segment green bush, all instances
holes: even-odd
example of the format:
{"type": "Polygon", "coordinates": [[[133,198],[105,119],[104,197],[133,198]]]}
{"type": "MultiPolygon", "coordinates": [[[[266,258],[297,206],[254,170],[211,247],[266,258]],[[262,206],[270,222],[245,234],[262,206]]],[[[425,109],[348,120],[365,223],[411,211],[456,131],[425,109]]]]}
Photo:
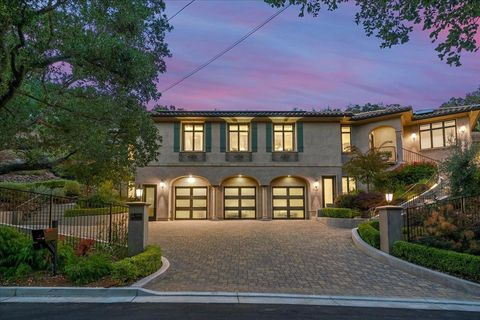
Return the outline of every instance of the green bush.
{"type": "Polygon", "coordinates": [[[33,250],[33,242],[29,236],[11,227],[0,227],[0,277],[9,278],[14,278],[18,276],[24,276],[27,271],[36,270],[45,270],[48,266],[48,254],[46,250],[33,250]]]}
{"type": "Polygon", "coordinates": [[[64,271],[66,266],[74,264],[78,258],[75,254],[74,250],[71,246],[66,244],[61,241],[57,241],[57,264],[58,270],[64,271]]]}
{"type": "Polygon", "coordinates": [[[334,203],[337,208],[351,208],[351,209],[355,208],[355,200],[357,197],[357,193],[350,193],[346,194],[342,194],[336,197],[335,201],[334,203]]]}
{"type": "MultiPolygon", "coordinates": [[[[110,213],[110,207],[94,208],[81,208],[75,207],[77,208],[73,208],[65,210],[65,217],[89,216],[96,215],[109,215],[110,213]]],[[[123,213],[129,212],[128,211],[128,209],[124,207],[113,206],[112,209],[112,214],[123,213]]]]}
{"type": "Polygon", "coordinates": [[[28,185],[24,183],[6,182],[0,182],[0,187],[5,188],[19,190],[23,191],[27,191],[29,190],[29,186],[28,185]]]}
{"type": "Polygon", "coordinates": [[[356,193],[341,195],[336,198],[335,203],[337,207],[354,209],[363,213],[368,211],[372,209],[385,203],[384,196],[382,193],[376,192],[367,192],[361,191],[356,193]]]}
{"type": "Polygon", "coordinates": [[[338,218],[352,218],[356,217],[360,215],[360,212],[347,208],[322,208],[321,211],[321,216],[327,217],[338,218]]]}
{"type": "Polygon", "coordinates": [[[80,184],[76,181],[66,181],[64,186],[63,189],[64,194],[69,197],[75,197],[80,195],[80,184]]]}
{"type": "Polygon", "coordinates": [[[378,249],[380,248],[380,233],[378,229],[378,221],[367,221],[369,222],[364,222],[359,225],[358,230],[360,236],[365,242],[374,247],[378,249]]]}
{"type": "Polygon", "coordinates": [[[480,281],[480,257],[473,255],[447,250],[430,247],[418,244],[401,241],[394,242],[393,251],[393,255],[400,258],[419,265],[475,281],[480,281]]]}
{"type": "Polygon", "coordinates": [[[160,247],[151,245],[146,248],[144,252],[132,257],[124,259],[113,264],[112,273],[112,278],[122,283],[127,283],[146,276],[158,270],[161,266],[161,251],[160,247]]]}
{"type": "Polygon", "coordinates": [[[106,254],[101,253],[97,253],[84,257],[80,257],[69,263],[65,267],[65,274],[69,280],[76,284],[87,284],[98,280],[105,276],[110,275],[112,268],[112,257],[106,254]]]}

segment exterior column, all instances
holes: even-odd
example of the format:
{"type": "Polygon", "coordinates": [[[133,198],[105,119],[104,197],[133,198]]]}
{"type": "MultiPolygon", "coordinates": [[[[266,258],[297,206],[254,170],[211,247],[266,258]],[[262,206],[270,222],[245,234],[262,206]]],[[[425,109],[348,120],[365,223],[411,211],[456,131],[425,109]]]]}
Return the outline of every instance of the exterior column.
{"type": "Polygon", "coordinates": [[[403,208],[398,206],[383,206],[376,209],[379,211],[380,221],[380,249],[385,252],[389,254],[393,247],[394,242],[402,240],[402,217],[401,215],[403,208]]]}
{"type": "Polygon", "coordinates": [[[128,255],[131,256],[136,255],[144,251],[147,245],[148,239],[148,213],[147,208],[149,204],[142,202],[131,202],[127,204],[129,208],[128,239],[128,255]]]}
{"type": "Polygon", "coordinates": [[[269,186],[267,185],[263,185],[261,186],[262,204],[262,216],[261,220],[269,220],[268,214],[269,208],[269,194],[268,189],[269,191],[269,186]]]}
{"type": "Polygon", "coordinates": [[[403,162],[403,147],[402,130],[396,130],[396,143],[397,161],[398,163],[403,162]]]}
{"type": "Polygon", "coordinates": [[[211,213],[211,220],[215,220],[213,221],[219,220],[218,215],[219,210],[218,206],[218,202],[221,201],[219,196],[219,187],[218,185],[214,185],[210,187],[211,197],[211,203],[210,207],[211,213]]]}

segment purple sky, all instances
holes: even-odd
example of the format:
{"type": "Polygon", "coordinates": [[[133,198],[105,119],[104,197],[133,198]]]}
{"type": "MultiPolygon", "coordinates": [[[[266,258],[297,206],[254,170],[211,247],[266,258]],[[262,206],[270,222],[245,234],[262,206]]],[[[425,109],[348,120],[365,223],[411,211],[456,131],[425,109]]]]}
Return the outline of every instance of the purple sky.
{"type": "MultiPolygon", "coordinates": [[[[298,17],[299,7],[291,7],[231,51],[182,83],[164,93],[158,103],[162,105],[173,105],[191,110],[290,110],[295,107],[305,109],[333,107],[342,108],[351,103],[398,103],[420,109],[436,107],[453,96],[462,96],[480,86],[480,52],[462,55],[462,67],[451,67],[437,57],[436,52],[426,33],[416,32],[408,43],[388,49],[379,49],[380,40],[365,35],[362,28],[353,22],[356,7],[343,5],[340,9],[334,12],[323,11],[316,19],[310,16],[298,17]]],[[[261,0],[198,0],[170,21],[175,29],[168,34],[166,40],[174,57],[166,60],[167,72],[161,75],[157,87],[162,90],[233,43],[279,9],[270,7],[261,0]]],[[[188,0],[166,0],[166,16],[171,16],[186,4],[188,0]]]]}

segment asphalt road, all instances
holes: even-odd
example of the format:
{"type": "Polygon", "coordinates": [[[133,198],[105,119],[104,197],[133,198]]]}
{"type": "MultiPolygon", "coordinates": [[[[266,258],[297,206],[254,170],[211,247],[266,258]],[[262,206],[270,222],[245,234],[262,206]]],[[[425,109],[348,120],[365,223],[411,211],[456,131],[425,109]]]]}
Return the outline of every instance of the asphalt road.
{"type": "Polygon", "coordinates": [[[46,319],[50,320],[65,319],[72,320],[99,319],[103,320],[114,319],[132,319],[136,320],[151,319],[176,319],[180,320],[201,319],[215,320],[220,319],[253,319],[257,320],[270,319],[314,319],[318,320],[341,319],[355,320],[386,319],[392,320],[399,319],[430,319],[441,320],[445,319],[468,320],[480,320],[480,313],[450,311],[391,309],[346,307],[340,307],[281,305],[226,304],[163,304],[153,303],[85,304],[70,303],[66,304],[0,303],[0,320],[32,319],[39,320],[46,319]]]}

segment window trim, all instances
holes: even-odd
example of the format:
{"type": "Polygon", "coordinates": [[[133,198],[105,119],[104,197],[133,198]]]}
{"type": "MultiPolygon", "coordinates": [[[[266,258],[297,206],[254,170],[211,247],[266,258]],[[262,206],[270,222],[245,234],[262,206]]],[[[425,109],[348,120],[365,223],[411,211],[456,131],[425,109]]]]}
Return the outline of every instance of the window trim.
{"type": "Polygon", "coordinates": [[[298,151],[296,149],[297,145],[296,140],[297,136],[296,135],[296,123],[272,123],[272,152],[282,153],[283,152],[294,152],[298,151]],[[291,132],[289,131],[285,131],[285,126],[292,126],[292,150],[286,151],[285,148],[285,132],[291,132]],[[282,134],[282,149],[284,150],[275,150],[275,133],[277,132],[281,132],[282,134]],[[275,126],[280,126],[278,125],[282,126],[282,130],[280,131],[275,130],[275,126]]]}
{"type": "Polygon", "coordinates": [[[447,145],[446,142],[445,129],[448,128],[454,128],[455,136],[455,140],[456,142],[458,138],[457,129],[457,123],[456,119],[452,119],[454,120],[446,120],[428,123],[423,124],[419,124],[418,129],[419,135],[418,133],[419,139],[419,149],[422,150],[427,150],[452,147],[451,146],[453,145],[447,145]],[[433,130],[438,130],[441,129],[443,143],[442,141],[442,146],[438,147],[434,147],[433,144],[433,130]],[[422,132],[427,132],[429,133],[430,143],[430,148],[422,148],[422,132]],[[437,123],[441,123],[441,127],[432,129],[432,125],[437,123]],[[445,126],[445,122],[449,122],[450,121],[454,121],[454,125],[445,126]],[[428,125],[430,129],[421,129],[421,126],[425,126],[423,125],[428,125]]]}
{"type": "Polygon", "coordinates": [[[347,153],[351,153],[352,151],[352,126],[350,125],[341,125],[340,131],[341,137],[341,152],[345,154],[347,153]],[[349,138],[349,151],[345,151],[343,145],[343,136],[344,134],[348,134],[349,138]],[[343,132],[343,128],[349,128],[349,131],[347,132],[343,132]]]}
{"type": "Polygon", "coordinates": [[[251,152],[251,127],[250,123],[227,123],[227,152],[251,152]],[[230,135],[231,132],[236,132],[237,137],[238,147],[240,146],[240,133],[243,132],[247,132],[248,137],[247,138],[248,145],[247,150],[243,151],[239,150],[231,150],[231,146],[230,135]],[[231,131],[229,127],[233,125],[236,125],[239,126],[237,131],[231,131]],[[247,125],[248,129],[247,131],[240,130],[240,126],[242,126],[243,125],[247,125]]]}
{"type": "Polygon", "coordinates": [[[182,123],[181,130],[181,152],[205,152],[206,148],[205,133],[205,123],[193,122],[184,122],[186,123],[182,123]],[[193,125],[193,131],[187,131],[193,133],[193,142],[192,140],[193,146],[193,150],[185,150],[185,133],[188,132],[184,130],[186,125],[193,125]],[[200,150],[195,150],[195,145],[194,141],[195,135],[196,132],[201,132],[202,134],[202,149],[200,150]],[[202,125],[202,131],[197,131],[195,129],[195,125],[202,125]]]}

